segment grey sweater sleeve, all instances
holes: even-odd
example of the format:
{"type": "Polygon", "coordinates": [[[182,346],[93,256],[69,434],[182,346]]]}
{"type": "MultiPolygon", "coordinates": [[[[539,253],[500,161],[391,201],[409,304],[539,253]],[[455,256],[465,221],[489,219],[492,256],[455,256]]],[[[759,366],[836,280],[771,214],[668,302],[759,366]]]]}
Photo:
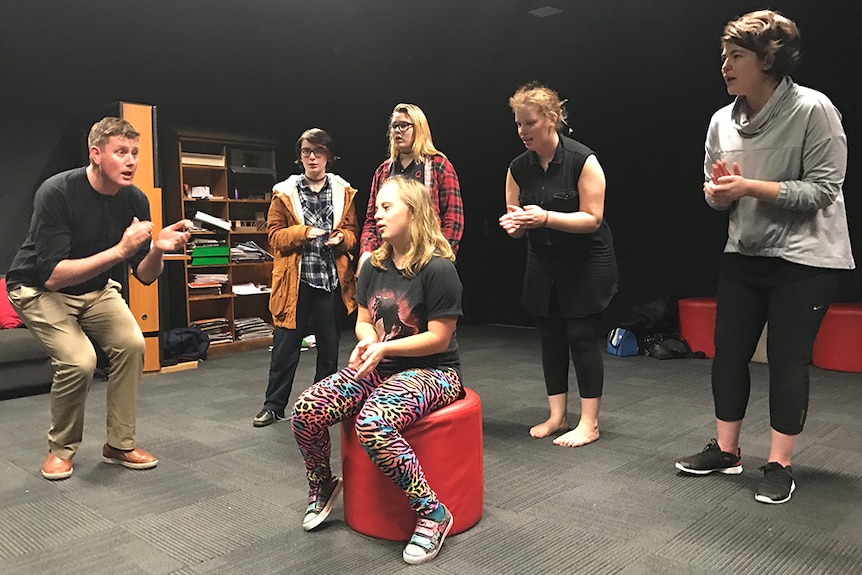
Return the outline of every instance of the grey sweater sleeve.
{"type": "MultiPolygon", "coordinates": [[[[704,182],[711,180],[713,164],[721,158],[718,152],[717,135],[717,125],[715,115],[710,122],[704,147],[705,148],[704,171],[704,182]]],[[[730,206],[722,206],[714,202],[704,191],[704,199],[711,208],[718,211],[726,211],[730,209],[730,206]]]]}
{"type": "Polygon", "coordinates": [[[780,191],[774,203],[789,210],[803,211],[813,211],[821,209],[834,203],[841,193],[847,164],[847,140],[842,126],[840,113],[828,100],[822,98],[812,105],[809,112],[802,153],[802,173],[800,179],[788,180],[780,182],[780,191]]]}

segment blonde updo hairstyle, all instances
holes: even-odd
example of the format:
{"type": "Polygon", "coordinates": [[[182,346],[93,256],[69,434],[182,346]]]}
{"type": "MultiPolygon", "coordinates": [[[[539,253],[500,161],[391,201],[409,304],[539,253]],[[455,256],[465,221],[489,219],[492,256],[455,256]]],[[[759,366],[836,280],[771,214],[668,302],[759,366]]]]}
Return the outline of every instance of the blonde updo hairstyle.
{"type": "Polygon", "coordinates": [[[518,108],[525,106],[530,106],[537,110],[543,116],[555,122],[556,129],[560,132],[567,117],[567,112],[556,91],[538,82],[531,82],[518,88],[509,100],[509,105],[513,112],[518,108]]]}

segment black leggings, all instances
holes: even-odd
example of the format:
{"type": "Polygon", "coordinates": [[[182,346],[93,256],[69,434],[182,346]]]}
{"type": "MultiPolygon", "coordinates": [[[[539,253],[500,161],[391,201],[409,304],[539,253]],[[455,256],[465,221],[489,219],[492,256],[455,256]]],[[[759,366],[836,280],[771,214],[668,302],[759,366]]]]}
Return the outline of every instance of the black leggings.
{"type": "Polygon", "coordinates": [[[715,355],[712,367],[712,386],[717,420],[738,421],[744,418],[750,394],[750,380],[749,365],[764,325],[768,321],[767,351],[769,370],[769,399],[771,427],[782,434],[795,435],[802,431],[807,413],[809,394],[809,367],[815,337],[840,280],[840,272],[793,264],[777,258],[750,257],[727,253],[724,257],[717,292],[717,313],[715,333],[715,355]]]}
{"type": "Polygon", "coordinates": [[[552,293],[549,309],[550,318],[537,317],[537,323],[541,339],[543,371],[548,395],[556,395],[568,392],[568,369],[570,354],[576,373],[581,398],[601,398],[603,387],[603,363],[598,341],[601,336],[600,313],[580,318],[568,318],[560,317],[559,305],[556,294],[552,293]]]}

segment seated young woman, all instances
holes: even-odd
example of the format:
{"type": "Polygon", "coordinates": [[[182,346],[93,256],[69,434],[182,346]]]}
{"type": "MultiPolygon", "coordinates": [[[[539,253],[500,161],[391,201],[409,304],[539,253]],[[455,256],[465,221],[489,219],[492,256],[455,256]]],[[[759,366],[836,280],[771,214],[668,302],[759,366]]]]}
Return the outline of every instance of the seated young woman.
{"type": "Polygon", "coordinates": [[[401,432],[420,418],[464,396],[459,367],[459,353],[455,333],[457,319],[461,314],[462,286],[455,267],[453,250],[443,235],[429,194],[421,183],[398,176],[386,180],[377,193],[375,219],[382,243],[362,265],[356,293],[358,312],[355,331],[358,341],[350,356],[347,367],[311,386],[298,397],[292,415],[293,430],[305,463],[309,492],[309,504],[302,525],[308,532],[326,520],[342,488],[343,478],[332,475],[330,463],[331,448],[329,426],[356,415],[355,433],[372,461],[403,491],[418,518],[415,530],[403,553],[403,560],[413,565],[428,562],[436,556],[454,521],[451,513],[439,499],[427,481],[419,460],[401,432]]]}

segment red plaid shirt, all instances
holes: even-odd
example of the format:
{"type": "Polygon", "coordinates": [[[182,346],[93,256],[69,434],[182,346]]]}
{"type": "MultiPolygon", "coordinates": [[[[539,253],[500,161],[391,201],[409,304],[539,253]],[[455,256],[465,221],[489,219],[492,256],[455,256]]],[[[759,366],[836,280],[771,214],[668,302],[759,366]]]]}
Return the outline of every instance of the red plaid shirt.
{"type": "MultiPolygon", "coordinates": [[[[451,163],[443,155],[436,155],[426,159],[424,164],[425,182],[440,219],[442,232],[456,254],[463,233],[464,221],[463,207],[458,177],[451,163]]],[[[376,169],[371,185],[365,221],[362,229],[360,245],[360,253],[374,251],[380,244],[380,239],[377,233],[374,215],[376,211],[376,196],[381,184],[391,175],[391,160],[387,159],[376,169]]]]}

